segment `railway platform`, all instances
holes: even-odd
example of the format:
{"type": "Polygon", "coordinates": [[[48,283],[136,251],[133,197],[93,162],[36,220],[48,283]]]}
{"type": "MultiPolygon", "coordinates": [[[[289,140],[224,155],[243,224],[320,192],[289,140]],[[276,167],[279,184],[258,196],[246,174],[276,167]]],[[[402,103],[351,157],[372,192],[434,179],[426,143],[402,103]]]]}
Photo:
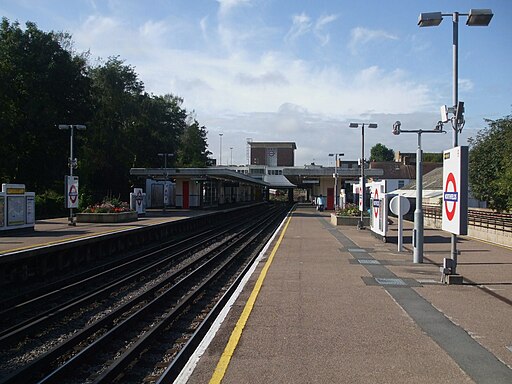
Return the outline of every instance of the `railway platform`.
{"type": "Polygon", "coordinates": [[[424,264],[412,263],[412,249],[405,239],[405,252],[397,252],[397,243],[384,243],[372,236],[369,231],[345,226],[334,227],[329,222],[329,214],[306,207],[298,207],[283,224],[280,235],[275,238],[216,332],[210,335],[211,341],[203,346],[178,378],[178,382],[199,383],[445,383],[512,383],[512,249],[461,237],[458,246],[460,251],[458,271],[464,278],[463,285],[447,285],[442,283],[439,267],[450,252],[450,235],[440,230],[425,230],[424,264]]]}
{"type": "Polygon", "coordinates": [[[77,240],[87,239],[93,237],[149,226],[182,219],[208,213],[207,211],[175,209],[168,209],[164,212],[163,210],[153,210],[147,211],[146,215],[139,217],[137,221],[118,223],[77,223],[75,227],[68,225],[68,217],[40,220],[36,221],[34,230],[12,231],[0,232],[0,257],[4,254],[42,247],[55,245],[77,240]]]}

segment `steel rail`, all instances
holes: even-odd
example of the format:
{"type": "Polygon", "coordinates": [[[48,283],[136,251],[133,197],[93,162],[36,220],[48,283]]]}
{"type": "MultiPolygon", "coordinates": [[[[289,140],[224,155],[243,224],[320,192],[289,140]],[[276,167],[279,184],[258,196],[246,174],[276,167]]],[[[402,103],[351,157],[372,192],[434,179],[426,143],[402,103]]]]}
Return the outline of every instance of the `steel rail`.
{"type": "MultiPolygon", "coordinates": [[[[39,381],[39,383],[50,383],[54,382],[59,383],[79,366],[84,364],[96,354],[98,350],[104,350],[103,346],[108,345],[114,340],[119,338],[128,330],[130,330],[146,317],[146,313],[160,310],[168,298],[174,296],[176,292],[182,289],[201,273],[207,273],[212,269],[211,265],[221,258],[225,256],[230,249],[235,247],[248,234],[244,234],[241,238],[232,242],[217,255],[195,269],[188,275],[182,279],[177,283],[133,314],[118,324],[112,329],[90,344],[47,376],[39,381]]],[[[181,313],[181,308],[186,308],[190,301],[200,293],[196,289],[193,292],[186,295],[181,304],[176,305],[162,320],[158,325],[153,325],[150,331],[143,334],[150,335],[163,324],[167,324],[181,313]]],[[[124,365],[121,361],[130,356],[145,345],[142,341],[137,341],[132,347],[123,354],[123,359],[118,358],[114,366],[109,371],[116,372],[124,365]]],[[[217,267],[216,274],[222,269],[217,267]]]]}
{"type": "MultiPolygon", "coordinates": [[[[33,373],[39,371],[45,367],[50,366],[52,361],[54,361],[72,348],[73,348],[85,339],[102,328],[110,326],[114,320],[115,315],[112,314],[87,327],[75,335],[70,339],[64,342],[27,365],[16,371],[3,380],[2,382],[12,382],[29,381],[32,376],[33,378],[33,373]]],[[[149,290],[139,298],[139,301],[153,294],[156,290],[160,288],[170,280],[168,279],[157,285],[153,289],[149,290]]],[[[131,301],[118,308],[115,312],[118,313],[122,311],[126,312],[126,308],[133,306],[135,301],[131,301]]],[[[169,278],[175,277],[176,280],[176,274],[169,278]]],[[[187,266],[183,268],[191,268],[187,266]]]]}

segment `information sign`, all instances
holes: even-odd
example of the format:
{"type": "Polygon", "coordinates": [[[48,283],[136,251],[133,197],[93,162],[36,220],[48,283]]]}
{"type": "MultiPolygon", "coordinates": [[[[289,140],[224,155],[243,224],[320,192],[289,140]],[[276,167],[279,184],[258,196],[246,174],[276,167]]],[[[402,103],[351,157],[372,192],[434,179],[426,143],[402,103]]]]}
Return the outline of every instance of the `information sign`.
{"type": "Polygon", "coordinates": [[[78,208],[79,203],[78,194],[78,176],[66,176],[65,178],[66,204],[66,208],[78,208]]]}
{"type": "Polygon", "coordinates": [[[468,146],[458,146],[443,152],[443,192],[442,215],[442,229],[457,235],[467,235],[468,183],[468,146]]]}

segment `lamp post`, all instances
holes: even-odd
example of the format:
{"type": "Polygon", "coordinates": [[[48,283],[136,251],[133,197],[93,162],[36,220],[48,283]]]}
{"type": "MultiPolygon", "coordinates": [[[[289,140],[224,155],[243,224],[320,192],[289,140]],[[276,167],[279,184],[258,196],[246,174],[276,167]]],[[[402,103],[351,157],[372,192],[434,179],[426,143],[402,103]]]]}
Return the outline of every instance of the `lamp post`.
{"type": "MultiPolygon", "coordinates": [[[[65,130],[70,129],[70,156],[68,161],[70,169],[70,177],[74,176],[73,175],[73,169],[77,167],[77,160],[74,156],[73,149],[73,145],[74,129],[81,130],[85,130],[87,126],[83,125],[78,125],[60,124],[58,126],[59,130],[65,130]]],[[[75,226],[76,224],[73,217],[73,209],[74,208],[70,207],[68,223],[70,225],[75,226]]],[[[66,193],[70,193],[67,190],[66,193]]],[[[75,192],[78,193],[78,191],[75,192]]],[[[65,200],[68,201],[68,199],[65,200]]]]}
{"type": "MultiPolygon", "coordinates": [[[[462,113],[458,98],[458,26],[459,16],[467,16],[466,26],[488,26],[493,16],[492,10],[488,9],[471,9],[468,14],[456,12],[451,13],[433,12],[420,14],[418,20],[418,25],[421,27],[439,26],[442,21],[443,17],[452,17],[453,40],[452,44],[453,58],[453,108],[451,111],[455,115],[452,121],[453,128],[452,145],[454,147],[458,146],[458,133],[463,129],[458,127],[463,124],[462,113]]],[[[457,235],[451,234],[451,257],[453,261],[452,273],[456,274],[457,258],[457,235]]]]}
{"type": "Polygon", "coordinates": [[[335,204],[335,209],[338,208],[339,204],[338,187],[338,174],[337,170],[338,156],[344,156],[344,153],[329,153],[329,156],[334,156],[335,160],[335,167],[334,178],[335,186],[334,184],[335,204]]]}
{"type": "Polygon", "coordinates": [[[365,209],[365,189],[364,164],[365,163],[364,156],[364,129],[366,125],[369,128],[373,128],[373,129],[377,128],[377,123],[353,123],[348,124],[350,128],[356,128],[361,127],[361,157],[360,161],[361,175],[361,200],[360,209],[361,213],[360,216],[360,220],[357,225],[358,229],[364,229],[363,220],[363,213],[365,209]]]}
{"type": "Polygon", "coordinates": [[[230,147],[230,156],[231,154],[230,162],[231,167],[233,164],[233,147],[230,147]]]}
{"type": "Polygon", "coordinates": [[[166,203],[168,203],[168,188],[167,183],[168,179],[167,158],[170,157],[174,156],[174,153],[158,153],[157,155],[164,158],[164,195],[163,208],[163,212],[167,211],[166,210],[166,203]]]}
{"type": "Polygon", "coordinates": [[[223,133],[219,133],[220,144],[219,145],[219,165],[222,165],[222,139],[223,133]]]}
{"type": "Polygon", "coordinates": [[[414,213],[413,245],[413,263],[423,263],[424,225],[424,219],[422,205],[423,198],[422,171],[422,159],[421,136],[424,133],[446,133],[443,129],[443,125],[440,121],[433,130],[401,130],[401,121],[396,121],[393,125],[393,134],[398,135],[401,133],[417,133],[417,143],[416,166],[416,207],[414,213]]]}

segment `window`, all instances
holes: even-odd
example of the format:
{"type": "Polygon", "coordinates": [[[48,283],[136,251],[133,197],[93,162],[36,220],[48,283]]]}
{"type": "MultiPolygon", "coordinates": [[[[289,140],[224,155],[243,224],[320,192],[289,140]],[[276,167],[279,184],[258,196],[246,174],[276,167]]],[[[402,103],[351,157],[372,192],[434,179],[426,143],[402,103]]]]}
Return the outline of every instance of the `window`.
{"type": "Polygon", "coordinates": [[[404,180],[398,180],[398,187],[399,189],[404,187],[405,183],[404,180]]]}

